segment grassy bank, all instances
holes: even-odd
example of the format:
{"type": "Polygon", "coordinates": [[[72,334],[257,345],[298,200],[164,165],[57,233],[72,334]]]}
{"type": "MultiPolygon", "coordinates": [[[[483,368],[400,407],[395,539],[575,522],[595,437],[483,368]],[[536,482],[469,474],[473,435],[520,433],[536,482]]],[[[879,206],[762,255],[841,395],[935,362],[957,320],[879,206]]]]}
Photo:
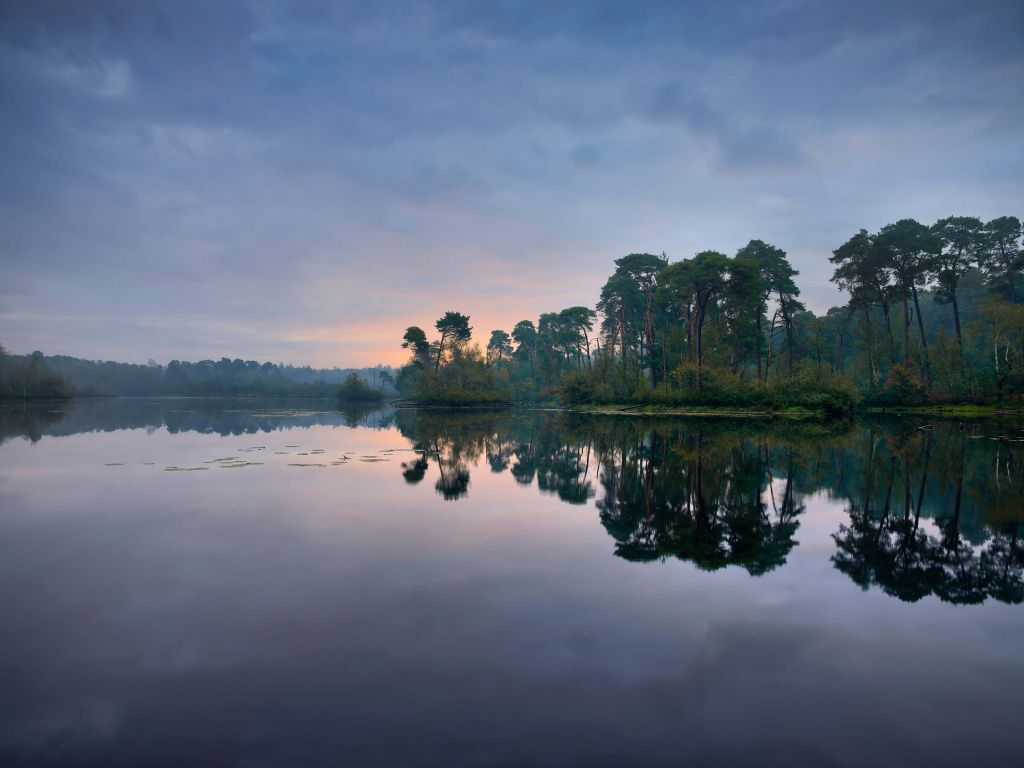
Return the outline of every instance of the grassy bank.
{"type": "MultiPolygon", "coordinates": [[[[697,406],[633,405],[614,404],[610,405],[586,405],[572,406],[564,409],[572,412],[626,416],[660,416],[705,417],[802,420],[836,418],[821,410],[798,407],[792,407],[779,409],[763,407],[697,406]]],[[[960,419],[985,418],[1024,417],[1024,408],[1012,406],[965,404],[891,407],[868,407],[855,409],[849,416],[882,415],[929,416],[960,419]]]]}
{"type": "Polygon", "coordinates": [[[877,415],[928,415],[959,418],[983,418],[1013,416],[1024,416],[1024,407],[1018,404],[1009,405],[985,404],[939,404],[908,406],[884,407],[872,407],[864,409],[864,412],[877,415]]]}
{"type": "Polygon", "coordinates": [[[563,409],[571,412],[580,413],[628,416],[669,416],[767,419],[780,418],[804,420],[826,418],[824,411],[797,407],[781,409],[750,407],[720,406],[679,406],[657,405],[631,405],[613,404],[611,405],[581,405],[568,407],[563,409]]]}

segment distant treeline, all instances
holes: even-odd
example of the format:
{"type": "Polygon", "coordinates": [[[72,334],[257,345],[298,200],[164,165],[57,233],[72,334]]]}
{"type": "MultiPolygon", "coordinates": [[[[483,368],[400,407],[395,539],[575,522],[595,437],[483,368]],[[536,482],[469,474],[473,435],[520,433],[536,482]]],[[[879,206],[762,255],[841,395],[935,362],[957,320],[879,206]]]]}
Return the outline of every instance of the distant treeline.
{"type": "Polygon", "coordinates": [[[1019,274],[1024,266],[1020,220],[1009,215],[986,222],[974,217],[952,216],[928,226],[907,218],[874,232],[861,230],[829,254],[834,282],[849,295],[849,302],[820,315],[806,309],[786,251],[754,239],[732,256],[708,250],[674,263],[664,254],[633,253],[618,259],[594,307],[576,306],[518,322],[511,331],[493,330],[484,350],[471,344],[470,316],[450,311],[433,324],[440,336],[431,340],[420,326],[407,327],[402,344],[413,356],[397,377],[400,390],[425,402],[483,403],[560,398],[565,403],[699,405],[784,408],[794,406],[845,412],[862,402],[879,406],[1002,400],[1024,394],[1024,291],[1019,274]]]}
{"type": "Polygon", "coordinates": [[[172,361],[165,366],[151,362],[145,365],[104,361],[93,361],[63,355],[47,356],[38,351],[28,355],[12,355],[0,346],[0,398],[64,398],[74,396],[248,396],[335,397],[343,384],[354,375],[371,389],[389,391],[394,371],[387,367],[355,369],[323,369],[225,358],[195,362],[172,361]]]}

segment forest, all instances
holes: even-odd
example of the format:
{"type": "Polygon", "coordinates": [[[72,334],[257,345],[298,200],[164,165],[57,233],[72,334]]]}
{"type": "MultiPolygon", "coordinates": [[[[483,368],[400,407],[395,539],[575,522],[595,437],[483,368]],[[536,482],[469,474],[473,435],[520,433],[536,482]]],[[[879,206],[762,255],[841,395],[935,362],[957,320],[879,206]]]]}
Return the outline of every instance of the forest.
{"type": "Polygon", "coordinates": [[[831,253],[832,280],[848,297],[846,304],[818,315],[804,307],[795,269],[783,249],[754,239],[731,256],[711,249],[674,263],[664,254],[632,253],[617,260],[593,307],[575,306],[520,321],[510,330],[493,329],[484,348],[474,344],[470,316],[451,310],[436,321],[434,340],[419,325],[407,328],[401,341],[411,358],[398,374],[396,385],[403,395],[434,404],[490,404],[558,399],[564,404],[804,408],[847,413],[859,405],[882,407],[1019,401],[1024,388],[1024,307],[1019,273],[1024,265],[1021,222],[1008,215],[985,222],[976,217],[952,216],[928,225],[906,218],[872,232],[861,229],[831,253]]]}
{"type": "Polygon", "coordinates": [[[371,391],[371,399],[393,391],[394,371],[386,366],[358,369],[325,369],[225,358],[195,362],[172,361],[164,367],[152,361],[145,365],[106,361],[95,361],[62,355],[48,356],[38,351],[28,355],[10,354],[0,345],[0,399],[65,398],[76,396],[198,396],[334,397],[354,387],[366,398],[363,387],[371,391]]]}

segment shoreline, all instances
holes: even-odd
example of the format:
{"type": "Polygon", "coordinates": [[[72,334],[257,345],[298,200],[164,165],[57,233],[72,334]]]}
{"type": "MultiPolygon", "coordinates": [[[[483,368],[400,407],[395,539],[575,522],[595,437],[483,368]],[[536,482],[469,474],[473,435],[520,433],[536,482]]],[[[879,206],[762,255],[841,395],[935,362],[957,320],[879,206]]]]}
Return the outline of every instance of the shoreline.
{"type": "Polygon", "coordinates": [[[669,417],[712,417],[759,420],[777,418],[792,420],[838,420],[868,416],[927,416],[947,418],[1024,418],[1024,403],[1011,405],[981,404],[933,404],[910,406],[873,406],[859,407],[848,413],[836,415],[827,414],[822,410],[799,407],[783,408],[753,408],[738,406],[695,405],[685,406],[650,404],[635,405],[621,404],[561,406],[556,403],[448,404],[419,402],[407,399],[386,400],[379,402],[344,402],[330,396],[318,395],[257,395],[247,394],[225,395],[210,394],[205,395],[89,395],[64,398],[1,398],[0,405],[8,406],[22,404],[53,405],[116,400],[287,400],[330,401],[349,406],[414,408],[432,410],[521,410],[599,415],[669,417]]]}

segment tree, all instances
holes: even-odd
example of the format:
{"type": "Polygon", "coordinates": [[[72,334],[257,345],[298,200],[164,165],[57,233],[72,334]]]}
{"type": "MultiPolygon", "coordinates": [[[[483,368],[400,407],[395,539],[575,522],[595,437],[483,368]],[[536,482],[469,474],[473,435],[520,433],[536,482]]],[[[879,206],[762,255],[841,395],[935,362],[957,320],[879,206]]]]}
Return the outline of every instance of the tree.
{"type": "Polygon", "coordinates": [[[1019,245],[1021,234],[1021,222],[1014,216],[1004,216],[992,220],[985,224],[984,232],[987,248],[987,271],[993,281],[1004,281],[1012,304],[1017,304],[1016,273],[1021,267],[1021,251],[1019,245]]]}
{"type": "Polygon", "coordinates": [[[963,344],[959,303],[959,283],[964,274],[983,259],[984,239],[982,222],[976,217],[951,216],[940,220],[932,226],[932,232],[940,239],[941,250],[936,261],[937,291],[936,295],[939,300],[950,304],[953,311],[955,332],[960,355],[963,356],[963,344]]]}
{"type": "Polygon", "coordinates": [[[752,352],[756,359],[756,376],[759,383],[762,377],[762,357],[765,346],[763,326],[769,292],[768,284],[762,272],[762,263],[754,249],[759,245],[764,245],[759,241],[753,241],[738,251],[730,266],[729,278],[725,293],[726,312],[730,326],[730,334],[734,340],[734,366],[742,363],[745,356],[752,352]]]}
{"type": "Polygon", "coordinates": [[[626,365],[628,350],[630,346],[627,338],[635,335],[636,330],[632,322],[633,315],[639,309],[641,314],[646,303],[643,295],[635,280],[624,272],[616,271],[606,282],[602,288],[597,308],[603,317],[602,328],[606,347],[613,351],[618,341],[622,366],[626,365]]]}
{"type": "Polygon", "coordinates": [[[1014,373],[1014,362],[1020,363],[1020,350],[1024,349],[1024,305],[1009,304],[998,295],[989,299],[983,307],[982,313],[992,333],[993,374],[999,398],[1001,399],[1007,382],[1014,373]]]}
{"type": "Polygon", "coordinates": [[[870,381],[873,386],[878,382],[878,373],[875,360],[874,332],[871,317],[871,308],[877,302],[882,308],[889,340],[890,362],[894,361],[893,345],[886,286],[888,279],[887,271],[882,269],[873,237],[866,230],[862,229],[845,243],[834,251],[829,261],[836,265],[831,281],[850,294],[848,305],[851,314],[859,309],[863,314],[864,334],[870,381]]]}
{"type": "Polygon", "coordinates": [[[663,278],[675,293],[693,305],[694,335],[696,343],[697,373],[697,381],[698,389],[702,388],[702,373],[704,364],[703,333],[708,307],[712,299],[723,291],[726,285],[726,277],[730,264],[729,258],[721,253],[713,251],[702,251],[689,260],[681,261],[666,268],[663,274],[663,278]]]}
{"type": "MultiPolygon", "coordinates": [[[[768,302],[774,293],[782,317],[787,339],[788,367],[792,372],[793,362],[793,322],[795,314],[805,308],[796,298],[800,292],[793,279],[797,272],[789,262],[785,251],[759,240],[752,240],[737,252],[736,259],[740,263],[739,270],[755,269],[757,277],[756,281],[761,293],[761,297],[754,319],[758,334],[764,336],[761,330],[768,302]]],[[[758,361],[758,374],[760,378],[761,361],[759,352],[758,361]]]]}
{"type": "Polygon", "coordinates": [[[537,331],[532,321],[528,320],[522,320],[517,323],[514,328],[512,334],[512,338],[516,343],[517,346],[515,352],[521,358],[525,357],[530,362],[531,378],[535,377],[535,358],[537,343],[537,331]]]}
{"type": "Polygon", "coordinates": [[[339,399],[345,402],[380,402],[383,398],[383,393],[379,390],[372,388],[357,374],[353,372],[349,374],[345,381],[340,388],[338,393],[339,399]]]}
{"type": "Polygon", "coordinates": [[[425,333],[419,326],[411,326],[406,329],[403,339],[402,348],[411,350],[413,358],[413,364],[421,368],[425,366],[429,361],[430,346],[425,333]]]}
{"type": "Polygon", "coordinates": [[[489,341],[487,345],[487,356],[489,361],[495,361],[500,362],[511,357],[513,349],[511,336],[506,332],[502,330],[493,330],[489,341]]]}
{"type": "Polygon", "coordinates": [[[454,311],[448,311],[435,323],[435,327],[441,334],[438,347],[435,370],[439,368],[445,349],[446,342],[452,348],[470,340],[472,333],[472,329],[469,324],[470,317],[454,311]]]}
{"type": "Polygon", "coordinates": [[[564,353],[561,318],[558,313],[541,313],[538,319],[537,330],[537,347],[540,358],[542,375],[545,382],[550,383],[560,376],[564,353]]]}
{"type": "Polygon", "coordinates": [[[657,275],[667,264],[667,258],[644,253],[634,253],[615,260],[616,272],[632,279],[642,292],[645,299],[645,313],[644,338],[652,386],[657,386],[657,366],[654,360],[653,296],[657,283],[657,275]]]}
{"type": "Polygon", "coordinates": [[[583,306],[576,306],[562,310],[559,314],[561,325],[566,335],[566,341],[575,347],[581,368],[585,353],[588,369],[591,365],[591,352],[589,335],[592,330],[596,315],[595,311],[583,306]]]}
{"type": "Polygon", "coordinates": [[[897,281],[904,310],[904,363],[909,362],[909,328],[911,320],[907,301],[912,298],[919,331],[922,348],[925,386],[929,386],[931,377],[927,343],[918,295],[918,287],[926,285],[933,273],[941,245],[939,239],[927,227],[912,219],[903,219],[894,224],[885,225],[874,239],[886,265],[891,269],[897,281]]]}

